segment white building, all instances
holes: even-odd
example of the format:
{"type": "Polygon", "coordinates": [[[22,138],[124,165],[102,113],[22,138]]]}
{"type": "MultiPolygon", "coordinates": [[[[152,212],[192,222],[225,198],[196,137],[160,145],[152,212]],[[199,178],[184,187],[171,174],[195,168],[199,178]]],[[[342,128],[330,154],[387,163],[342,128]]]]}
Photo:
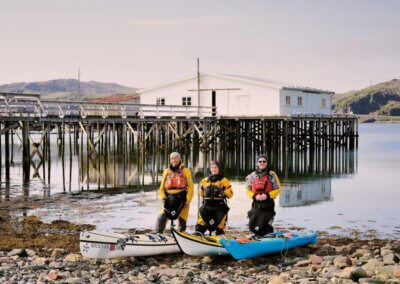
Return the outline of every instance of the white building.
{"type": "Polygon", "coordinates": [[[299,87],[288,84],[256,78],[241,76],[204,73],[200,73],[200,96],[198,96],[198,80],[197,76],[193,76],[163,84],[158,85],[137,91],[140,96],[140,104],[147,104],[172,105],[183,105],[216,107],[217,112],[216,116],[277,116],[299,114],[305,114],[332,115],[331,109],[333,92],[316,89],[299,87]]]}

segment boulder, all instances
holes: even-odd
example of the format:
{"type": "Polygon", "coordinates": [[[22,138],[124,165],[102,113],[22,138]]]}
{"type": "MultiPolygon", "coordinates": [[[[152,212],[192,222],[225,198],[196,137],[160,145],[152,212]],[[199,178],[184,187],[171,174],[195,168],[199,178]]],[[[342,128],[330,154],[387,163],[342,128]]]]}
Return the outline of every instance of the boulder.
{"type": "Polygon", "coordinates": [[[348,267],[352,265],[352,261],[349,257],[345,256],[339,256],[334,259],[334,266],[341,268],[348,267]]]}
{"type": "Polygon", "coordinates": [[[397,278],[400,278],[400,265],[398,265],[394,267],[393,272],[393,276],[397,278]]]}
{"type": "Polygon", "coordinates": [[[367,277],[367,272],[362,268],[358,267],[356,268],[352,271],[350,275],[350,279],[351,279],[357,283],[360,278],[364,278],[367,277]]]}
{"type": "Polygon", "coordinates": [[[323,260],[320,256],[314,255],[310,255],[309,258],[310,263],[313,264],[321,264],[323,260]]]}
{"type": "Polygon", "coordinates": [[[10,257],[13,256],[23,256],[21,255],[26,254],[24,249],[14,249],[10,251],[10,252],[6,255],[10,257]]]}
{"type": "Polygon", "coordinates": [[[79,254],[69,253],[71,254],[69,254],[64,258],[64,262],[77,262],[81,260],[82,258],[83,257],[79,254]]]}

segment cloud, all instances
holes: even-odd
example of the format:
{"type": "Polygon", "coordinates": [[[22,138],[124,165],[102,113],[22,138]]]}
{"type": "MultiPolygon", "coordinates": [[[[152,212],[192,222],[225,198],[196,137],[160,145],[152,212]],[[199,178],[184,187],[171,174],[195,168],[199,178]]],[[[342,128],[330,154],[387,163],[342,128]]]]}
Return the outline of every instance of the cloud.
{"type": "Polygon", "coordinates": [[[203,17],[189,17],[167,18],[151,18],[138,20],[136,23],[139,25],[148,26],[169,26],[192,25],[228,25],[240,23],[247,20],[247,18],[242,16],[205,16],[203,17]]]}

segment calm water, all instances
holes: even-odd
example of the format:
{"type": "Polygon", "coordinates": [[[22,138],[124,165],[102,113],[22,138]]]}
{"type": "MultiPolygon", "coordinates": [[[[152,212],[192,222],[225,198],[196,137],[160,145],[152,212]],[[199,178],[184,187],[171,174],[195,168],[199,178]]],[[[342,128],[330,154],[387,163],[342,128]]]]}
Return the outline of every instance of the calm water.
{"type": "MultiPolygon", "coordinates": [[[[277,201],[277,213],[275,225],[295,226],[341,234],[351,234],[355,228],[365,233],[373,233],[375,229],[380,237],[400,238],[400,187],[397,179],[400,175],[400,124],[360,124],[359,148],[355,151],[344,151],[308,153],[292,153],[288,156],[269,152],[271,162],[281,178],[283,190],[277,201]]],[[[154,169],[154,158],[148,157],[144,169],[137,165],[134,152],[128,159],[128,164],[123,168],[120,155],[109,155],[107,181],[108,188],[120,183],[123,178],[130,181],[129,192],[116,194],[90,193],[79,194],[82,184],[86,190],[86,183],[82,183],[87,174],[79,160],[80,156],[73,151],[71,178],[71,194],[67,194],[68,200],[62,205],[55,203],[45,208],[29,211],[24,213],[38,215],[46,220],[63,219],[78,222],[95,224],[99,230],[125,230],[131,228],[153,228],[155,220],[161,209],[156,190],[161,174],[162,168],[156,173],[154,169]]],[[[20,196],[56,196],[63,191],[62,178],[62,166],[56,143],[52,143],[51,182],[47,183],[48,175],[43,179],[42,169],[39,169],[39,176],[33,177],[30,183],[23,186],[20,156],[21,150],[18,145],[14,147],[14,165],[11,171],[11,179],[9,187],[4,184],[4,168],[2,172],[2,186],[0,192],[0,202],[20,196]]],[[[240,165],[236,165],[233,155],[228,155],[224,161],[226,174],[231,180],[235,195],[229,202],[230,209],[228,225],[232,228],[246,229],[247,220],[246,215],[251,203],[245,194],[244,176],[250,171],[254,162],[249,159],[242,159],[240,165]]],[[[198,182],[204,175],[204,156],[185,155],[185,160],[192,169],[198,182]]],[[[188,225],[194,225],[197,214],[198,201],[195,194],[191,204],[188,225]]],[[[90,189],[97,189],[97,171],[92,168],[90,172],[90,189]]],[[[67,150],[66,155],[66,192],[69,193],[69,154],[67,150]]],[[[165,166],[165,158],[160,156],[161,166],[165,166]]],[[[83,155],[84,165],[87,158],[83,155]]]]}

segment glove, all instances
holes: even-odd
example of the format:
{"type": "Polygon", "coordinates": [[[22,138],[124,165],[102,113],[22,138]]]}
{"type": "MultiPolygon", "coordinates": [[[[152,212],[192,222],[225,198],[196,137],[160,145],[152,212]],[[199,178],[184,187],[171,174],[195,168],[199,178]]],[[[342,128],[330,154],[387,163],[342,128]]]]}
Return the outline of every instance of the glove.
{"type": "Polygon", "coordinates": [[[261,195],[257,194],[255,197],[255,198],[257,201],[261,201],[261,195]]]}
{"type": "Polygon", "coordinates": [[[260,200],[263,201],[267,199],[267,195],[263,193],[263,194],[260,195],[260,200]]]}

